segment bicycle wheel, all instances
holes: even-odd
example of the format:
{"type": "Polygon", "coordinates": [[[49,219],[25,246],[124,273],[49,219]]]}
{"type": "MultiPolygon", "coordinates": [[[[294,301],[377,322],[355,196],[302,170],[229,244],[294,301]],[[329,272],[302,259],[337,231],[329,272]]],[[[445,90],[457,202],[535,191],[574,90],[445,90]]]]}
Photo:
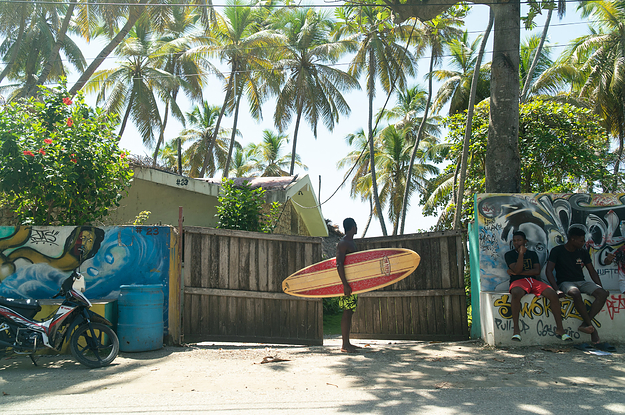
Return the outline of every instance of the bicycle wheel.
{"type": "Polygon", "coordinates": [[[70,350],[75,359],[79,362],[91,368],[103,367],[111,363],[117,357],[119,350],[119,342],[115,333],[109,326],[98,323],[91,323],[95,337],[88,324],[83,324],[74,331],[70,341],[70,350]]]}

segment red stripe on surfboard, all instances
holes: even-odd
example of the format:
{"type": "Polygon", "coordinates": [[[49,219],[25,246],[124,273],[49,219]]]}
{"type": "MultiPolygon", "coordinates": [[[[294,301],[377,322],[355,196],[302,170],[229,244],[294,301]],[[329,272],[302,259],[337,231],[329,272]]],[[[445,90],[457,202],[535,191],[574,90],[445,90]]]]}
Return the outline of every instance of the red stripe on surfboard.
{"type": "MultiPolygon", "coordinates": [[[[344,265],[345,266],[366,261],[379,259],[385,256],[402,255],[410,255],[411,253],[403,250],[389,249],[384,250],[364,251],[348,254],[346,257],[344,265]]],[[[313,265],[301,270],[292,276],[300,276],[336,268],[336,257],[313,265]]]]}
{"type": "MultiPolygon", "coordinates": [[[[395,280],[406,273],[405,271],[394,273],[388,276],[382,276],[349,283],[353,292],[359,292],[365,290],[370,290],[374,288],[379,287],[395,280]]],[[[341,283],[338,284],[317,289],[293,292],[292,295],[317,296],[326,296],[343,295],[343,287],[341,283]]]]}

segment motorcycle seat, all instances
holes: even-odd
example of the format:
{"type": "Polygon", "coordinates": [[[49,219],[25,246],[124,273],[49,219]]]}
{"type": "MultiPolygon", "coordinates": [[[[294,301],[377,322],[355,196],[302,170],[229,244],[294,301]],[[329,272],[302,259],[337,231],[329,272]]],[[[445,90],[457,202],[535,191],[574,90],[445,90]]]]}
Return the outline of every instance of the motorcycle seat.
{"type": "Polygon", "coordinates": [[[42,309],[37,299],[14,299],[10,298],[0,297],[0,305],[11,309],[18,313],[27,318],[32,318],[42,309]]]}

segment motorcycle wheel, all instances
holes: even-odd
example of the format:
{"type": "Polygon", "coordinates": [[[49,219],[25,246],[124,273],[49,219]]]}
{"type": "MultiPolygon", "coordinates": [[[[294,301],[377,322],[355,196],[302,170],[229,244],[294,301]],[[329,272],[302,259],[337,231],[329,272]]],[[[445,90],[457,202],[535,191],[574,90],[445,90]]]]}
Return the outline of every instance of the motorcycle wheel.
{"type": "Polygon", "coordinates": [[[98,323],[90,323],[96,336],[93,337],[89,324],[83,324],[74,331],[70,341],[70,350],[75,359],[79,362],[91,368],[96,368],[108,365],[117,357],[119,350],[119,342],[115,333],[109,326],[98,323]]]}

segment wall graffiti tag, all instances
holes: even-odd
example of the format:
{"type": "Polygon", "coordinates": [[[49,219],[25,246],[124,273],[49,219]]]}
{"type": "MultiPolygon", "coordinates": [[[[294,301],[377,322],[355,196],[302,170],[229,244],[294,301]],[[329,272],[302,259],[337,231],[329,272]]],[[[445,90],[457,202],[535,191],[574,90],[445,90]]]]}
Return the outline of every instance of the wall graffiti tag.
{"type": "Polygon", "coordinates": [[[482,194],[477,196],[476,205],[476,218],[480,243],[480,279],[482,291],[508,291],[509,281],[504,255],[511,247],[512,233],[520,229],[527,235],[529,249],[537,252],[541,266],[541,278],[546,281],[544,269],[551,249],[566,242],[566,234],[570,227],[580,227],[586,231],[587,238],[586,245],[604,287],[609,290],[621,292],[625,289],[625,194],[482,194]],[[616,261],[610,265],[605,265],[605,258],[610,252],[622,256],[622,261],[616,261]],[[623,288],[619,288],[619,278],[623,280],[623,288]]]}
{"type": "MultiPolygon", "coordinates": [[[[532,319],[544,317],[551,318],[552,314],[549,305],[549,301],[543,297],[532,296],[531,302],[522,302],[519,316],[525,318],[532,319]]],[[[493,304],[499,315],[504,319],[511,319],[512,315],[511,310],[510,295],[506,294],[495,300],[493,304]]],[[[572,299],[566,297],[560,300],[561,311],[563,319],[572,318],[582,321],[584,321],[575,308],[572,299]]],[[[592,304],[589,300],[585,299],[584,302],[588,311],[592,304]]],[[[596,318],[592,320],[596,327],[600,328],[601,324],[596,318]]]]}
{"type": "Polygon", "coordinates": [[[606,301],[606,308],[611,319],[614,320],[615,315],[620,313],[621,310],[625,311],[625,297],[622,295],[610,295],[606,301]]]}

